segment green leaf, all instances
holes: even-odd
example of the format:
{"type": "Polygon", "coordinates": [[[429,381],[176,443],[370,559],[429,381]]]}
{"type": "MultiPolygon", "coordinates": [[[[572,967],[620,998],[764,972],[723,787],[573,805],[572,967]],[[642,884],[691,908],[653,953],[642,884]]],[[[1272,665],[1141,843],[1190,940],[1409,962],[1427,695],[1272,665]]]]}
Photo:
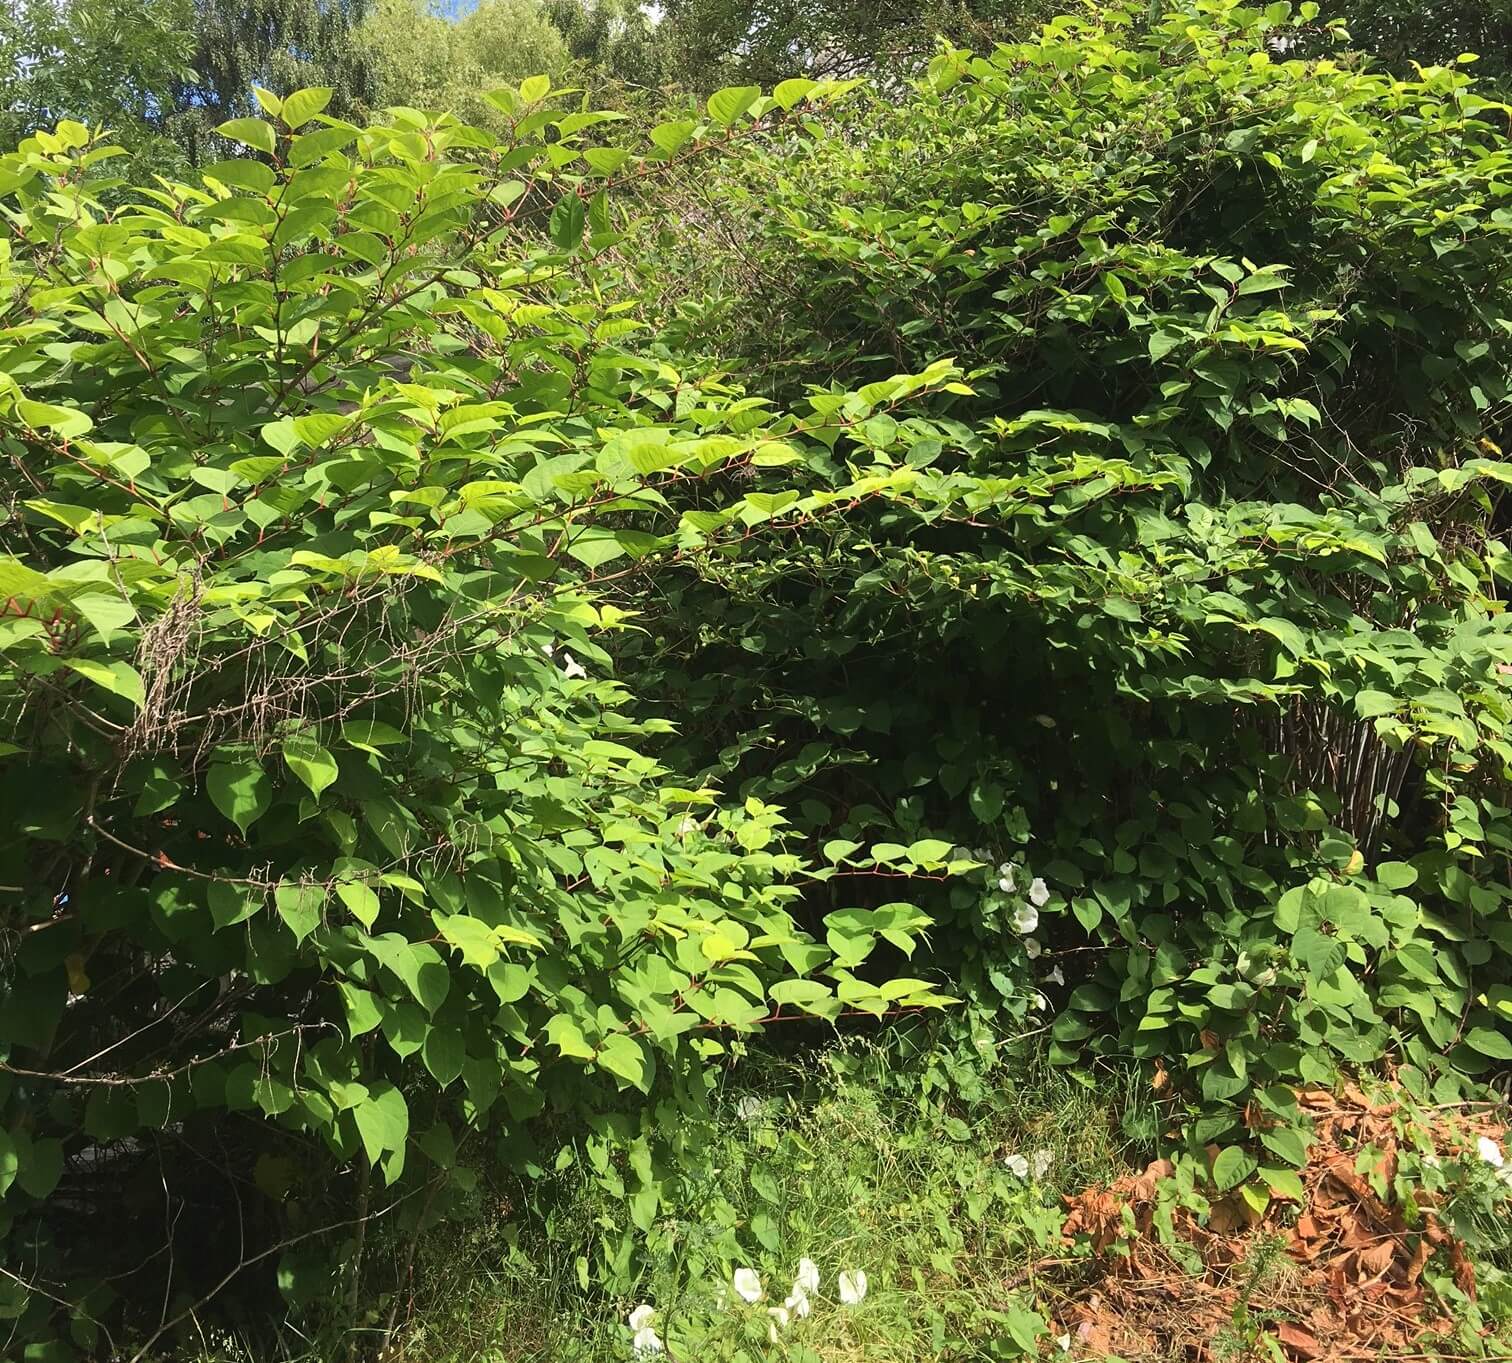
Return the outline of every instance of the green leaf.
{"type": "Polygon", "coordinates": [[[551,214],[549,224],[549,234],[554,244],[563,250],[574,250],[581,244],[586,215],[586,205],[583,199],[575,194],[568,194],[558,201],[551,214]]]}
{"type": "Polygon", "coordinates": [[[1273,1196],[1289,1200],[1304,1206],[1307,1200],[1305,1189],[1298,1174],[1292,1170],[1263,1167],[1258,1172],[1270,1190],[1273,1196]]]}
{"type": "Polygon", "coordinates": [[[278,114],[291,130],[296,130],[325,109],[331,100],[333,89],[326,87],[316,87],[298,90],[284,98],[278,114]]]}
{"type": "Polygon", "coordinates": [[[370,1163],[376,1163],[385,1152],[402,1150],[407,1138],[409,1126],[409,1114],[403,1095],[392,1084],[379,1080],[370,1086],[366,1097],[351,1110],[364,1148],[370,1163]]]}
{"type": "Polygon", "coordinates": [[[1214,1162],[1212,1169],[1212,1176],[1215,1187],[1220,1191],[1228,1191],[1236,1187],[1251,1175],[1257,1167],[1255,1159],[1240,1147],[1230,1146],[1220,1152],[1214,1162]]]}
{"type": "Polygon", "coordinates": [[[1095,933],[1104,915],[1104,910],[1097,900],[1085,896],[1072,900],[1071,906],[1074,915],[1084,930],[1089,934],[1095,933]]]}
{"type": "Polygon", "coordinates": [[[33,1139],[20,1160],[15,1181],[27,1195],[39,1201],[44,1201],[53,1195],[61,1178],[64,1165],[64,1152],[62,1142],[53,1138],[33,1139]]]}
{"type": "Polygon", "coordinates": [[[138,710],[145,702],[145,688],[140,674],[127,663],[120,661],[105,663],[94,660],[76,658],[67,660],[67,666],[76,673],[108,691],[129,701],[138,710]]]}
{"type": "Polygon", "coordinates": [[[651,130],[649,137],[658,148],[668,155],[672,155],[687,143],[697,128],[697,124],[690,120],[665,123],[658,125],[651,130]]]}
{"type": "Polygon", "coordinates": [[[335,886],[337,896],[343,904],[364,927],[370,929],[376,920],[381,908],[379,897],[371,886],[360,880],[342,879],[335,886]]]}
{"type": "Polygon", "coordinates": [[[443,938],[459,952],[464,962],[483,970],[488,970],[500,958],[500,940],[494,928],[478,919],[464,914],[450,915],[434,912],[432,916],[443,938]]]}
{"type": "Polygon", "coordinates": [[[1304,1167],[1307,1161],[1308,1137],[1301,1130],[1291,1127],[1279,1127],[1260,1132],[1260,1139],[1263,1145],[1272,1152],[1296,1167],[1304,1167]]]}
{"type": "Polygon", "coordinates": [[[19,1168],[20,1162],[15,1145],[7,1131],[0,1126],[0,1197],[2,1197],[15,1180],[19,1168]]]}
{"type": "Polygon", "coordinates": [[[973,786],[968,797],[968,803],[972,813],[983,824],[993,824],[1003,812],[1004,794],[1002,787],[991,781],[982,781],[973,786]]]}
{"type": "Polygon", "coordinates": [[[1049,1333],[1049,1329],[1043,1317],[1039,1313],[1011,1300],[997,1314],[1013,1345],[1023,1356],[1033,1358],[1041,1353],[1039,1341],[1049,1333]]]}
{"type": "Polygon", "coordinates": [[[724,87],[708,97],[707,108],[710,117],[722,127],[730,127],[740,119],[761,96],[761,90],[758,86],[724,87]]]}
{"type": "Polygon", "coordinates": [[[1147,345],[1148,354],[1152,361],[1159,361],[1182,344],[1182,337],[1169,331],[1157,329],[1151,332],[1147,345]]]}
{"type": "Polygon", "coordinates": [[[372,991],[339,980],[338,987],[347,1021],[349,1036],[354,1039],[378,1027],[383,1019],[372,991]]]}
{"type": "Polygon", "coordinates": [[[337,779],[338,769],[335,760],[328,750],[308,735],[294,735],[284,740],[282,750],[285,761],[291,770],[310,790],[317,799],[337,779]]]}
{"type": "Polygon", "coordinates": [[[341,732],[345,741],[355,747],[382,756],[381,748],[407,743],[408,739],[404,733],[387,723],[375,720],[351,720],[343,724],[341,732]]]}
{"type": "Polygon", "coordinates": [[[1301,657],[1306,650],[1306,637],[1296,623],[1290,620],[1278,617],[1268,617],[1255,622],[1254,628],[1269,634],[1280,642],[1288,654],[1294,657],[1301,657]]]}
{"type": "Polygon", "coordinates": [[[551,90],[551,81],[549,77],[543,74],[536,74],[523,79],[519,87],[521,97],[527,103],[535,103],[545,98],[551,90]]]}
{"type": "Polygon", "coordinates": [[[806,78],[792,78],[778,83],[773,91],[773,101],[784,110],[791,109],[816,87],[816,82],[806,78]]]}
{"type": "Polygon", "coordinates": [[[365,940],[368,951],[403,982],[410,993],[431,1015],[444,1003],[450,991],[450,973],[436,949],[427,942],[410,942],[398,933],[390,932],[365,940]]]}
{"type": "Polygon", "coordinates": [[[465,1047],[460,1031],[455,1027],[433,1024],[426,1033],[422,1049],[422,1058],[427,1069],[442,1088],[448,1087],[461,1074],[466,1055],[465,1047]]]}
{"type": "Polygon", "coordinates": [[[1354,700],[1356,712],[1363,718],[1372,718],[1395,713],[1400,707],[1401,702],[1395,697],[1389,694],[1375,690],[1363,689],[1355,693],[1354,700]]]}
{"type": "Polygon", "coordinates": [[[782,980],[772,985],[768,992],[773,1002],[783,1006],[794,1006],[815,1016],[831,1018],[838,1016],[842,1010],[842,1005],[831,988],[817,981],[805,979],[782,980]]]}
{"type": "Polygon", "coordinates": [[[407,1001],[391,1001],[382,1008],[382,1027],[384,1036],[394,1054],[401,1059],[406,1059],[421,1049],[430,1029],[430,1023],[425,1012],[415,1004],[407,1001]]]}
{"type": "Polygon", "coordinates": [[[130,603],[115,597],[88,594],[75,597],[72,604],[81,617],[88,621],[101,641],[108,644],[123,633],[126,627],[137,621],[136,612],[130,603]]]}
{"type": "Polygon", "coordinates": [[[1512,1060],[1512,1040],[1503,1031],[1486,1026],[1479,1026],[1468,1029],[1463,1038],[1464,1043],[1480,1054],[1498,1060],[1512,1060]]]}
{"type": "Polygon", "coordinates": [[[261,765],[249,757],[213,763],[207,777],[207,789],[215,807],[245,835],[253,823],[267,811],[271,802],[272,785],[261,765]]]}
{"type": "Polygon", "coordinates": [[[204,168],[203,174],[231,187],[244,189],[259,195],[267,195],[277,182],[273,169],[262,162],[249,159],[233,159],[215,162],[204,168]]]}
{"type": "Polygon", "coordinates": [[[263,890],[245,884],[216,880],[209,885],[207,895],[212,922],[217,930],[243,922],[257,913],[264,903],[265,897],[263,890]]]}
{"type": "Polygon", "coordinates": [[[1387,861],[1379,864],[1375,869],[1376,879],[1387,888],[1394,891],[1404,890],[1415,884],[1418,878],[1418,871],[1408,863],[1397,861],[1387,861]]]}
{"type": "Polygon", "coordinates": [[[36,430],[51,430],[64,439],[74,439],[88,432],[93,426],[93,420],[83,411],[22,398],[15,402],[15,412],[26,425],[36,430]]]}
{"type": "Polygon", "coordinates": [[[1314,980],[1323,980],[1333,975],[1344,962],[1346,955],[1345,943],[1338,938],[1326,934],[1312,925],[1304,924],[1297,932],[1292,942],[1292,954],[1304,967],[1314,980]]]}
{"type": "Polygon", "coordinates": [[[614,1032],[606,1036],[599,1046],[596,1057],[598,1065],[644,1092],[649,1092],[650,1079],[645,1052],[635,1039],[621,1032],[614,1032]]]}
{"type": "Polygon", "coordinates": [[[578,1023],[568,1015],[559,1013],[554,1015],[548,1020],[545,1030],[546,1039],[556,1046],[562,1056],[585,1060],[594,1059],[594,1052],[578,1023]]]}
{"type": "Polygon", "coordinates": [[[936,839],[920,839],[909,845],[907,852],[908,858],[916,864],[939,863],[948,860],[954,846],[952,842],[936,839]]]}
{"type": "Polygon", "coordinates": [[[326,898],[325,887],[316,883],[286,881],[279,884],[274,895],[277,912],[300,943],[319,925],[326,898]]]}
{"type": "Polygon", "coordinates": [[[276,136],[273,127],[263,120],[251,118],[238,118],[222,124],[216,129],[221,135],[270,155],[276,150],[276,136]]]}

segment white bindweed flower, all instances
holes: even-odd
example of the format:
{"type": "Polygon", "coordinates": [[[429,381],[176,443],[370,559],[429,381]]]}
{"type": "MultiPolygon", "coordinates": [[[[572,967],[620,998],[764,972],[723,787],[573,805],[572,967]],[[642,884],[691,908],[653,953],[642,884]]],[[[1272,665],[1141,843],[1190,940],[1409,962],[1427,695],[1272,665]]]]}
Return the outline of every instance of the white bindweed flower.
{"type": "Polygon", "coordinates": [[[663,1351],[663,1343],[651,1324],[655,1309],[648,1304],[641,1304],[630,1313],[629,1324],[633,1332],[632,1347],[637,1356],[656,1354],[663,1351]]]}
{"type": "Polygon", "coordinates": [[[1051,970],[1046,977],[1047,981],[1059,986],[1063,986],[1065,981],[1062,969],[1060,965],[1056,964],[1051,970]]]}
{"type": "Polygon", "coordinates": [[[1015,890],[1014,868],[1011,864],[1006,862],[998,866],[999,883],[999,889],[1006,893],[1011,893],[1015,890]]]}
{"type": "Polygon", "coordinates": [[[1042,993],[1036,990],[1032,1006],[1036,1011],[1046,1011],[1049,1006],[1049,999],[1042,993]]]}
{"type": "Polygon", "coordinates": [[[812,1259],[804,1257],[800,1259],[794,1285],[794,1292],[812,1293],[818,1291],[820,1284],[820,1275],[816,1264],[812,1259]]]}
{"type": "Polygon", "coordinates": [[[1036,877],[1031,883],[1028,893],[1029,900],[1035,908],[1041,907],[1050,899],[1050,894],[1045,882],[1042,878],[1036,877]]]}
{"type": "Polygon", "coordinates": [[[1277,971],[1275,967],[1267,967],[1254,976],[1253,983],[1257,988],[1266,988],[1275,983],[1277,979],[1277,971]]]}
{"type": "Polygon", "coordinates": [[[1006,1156],[1004,1162],[1009,1171],[1018,1179],[1025,1180],[1029,1178],[1030,1172],[1030,1163],[1027,1157],[1021,1154],[1016,1153],[1006,1156]]]}
{"type": "Polygon", "coordinates": [[[1030,1158],[1030,1167],[1033,1177],[1037,1180],[1043,1180],[1048,1174],[1053,1164],[1053,1153],[1050,1149],[1042,1148],[1033,1152],[1030,1158]]]}
{"type": "Polygon", "coordinates": [[[785,1309],[789,1310],[795,1318],[803,1318],[808,1316],[812,1309],[810,1300],[806,1292],[795,1283],[793,1292],[786,1298],[783,1304],[785,1309]]]}
{"type": "Polygon", "coordinates": [[[789,1310],[785,1307],[767,1307],[770,1320],[768,1331],[769,1340],[773,1343],[777,1342],[779,1328],[786,1329],[789,1325],[791,1320],[789,1310]]]}
{"type": "Polygon", "coordinates": [[[1068,1333],[1059,1336],[1056,1341],[1057,1347],[1061,1353],[1069,1353],[1072,1345],[1071,1337],[1068,1333]]]}
{"type": "Polygon", "coordinates": [[[1040,942],[1035,937],[1026,937],[1023,944],[1026,954],[1030,960],[1036,959],[1042,954],[1043,948],[1040,942]]]}
{"type": "Polygon", "coordinates": [[[1027,935],[1035,931],[1039,922],[1039,916],[1037,908],[1031,905],[1024,905],[1015,909],[1011,920],[1014,930],[1021,935],[1027,935]]]}
{"type": "Polygon", "coordinates": [[[747,1304],[754,1304],[762,1298],[763,1291],[759,1276],[752,1268],[744,1267],[735,1271],[732,1280],[733,1289],[747,1304]]]}
{"type": "Polygon", "coordinates": [[[564,678],[587,678],[586,670],[573,657],[570,653],[563,651],[564,662],[562,670],[564,678]]]}
{"type": "Polygon", "coordinates": [[[676,831],[679,837],[686,837],[698,829],[698,822],[690,815],[685,815],[679,823],[676,831]]]}
{"type": "Polygon", "coordinates": [[[1480,1158],[1494,1168],[1501,1169],[1504,1165],[1504,1158],[1503,1153],[1498,1143],[1488,1137],[1482,1136],[1477,1140],[1477,1152],[1480,1158]]]}
{"type": "Polygon", "coordinates": [[[841,1303],[848,1306],[857,1304],[865,1298],[867,1291],[867,1275],[863,1269],[842,1271],[838,1279],[838,1289],[841,1303]]]}
{"type": "Polygon", "coordinates": [[[736,1116],[748,1124],[754,1123],[762,1115],[763,1105],[759,1099],[750,1095],[741,1098],[736,1105],[736,1116]]]}

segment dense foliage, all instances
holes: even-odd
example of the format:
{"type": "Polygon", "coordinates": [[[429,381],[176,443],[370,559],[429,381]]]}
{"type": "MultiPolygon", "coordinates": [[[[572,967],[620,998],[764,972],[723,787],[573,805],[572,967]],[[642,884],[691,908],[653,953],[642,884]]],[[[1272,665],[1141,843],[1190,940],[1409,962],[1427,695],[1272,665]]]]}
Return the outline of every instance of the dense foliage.
{"type": "MultiPolygon", "coordinates": [[[[789,1037],[920,1011],[937,1022],[939,1084],[979,1085],[985,1059],[1041,1033],[1068,1082],[1137,1062],[1187,1149],[1183,1192],[1293,1197],[1310,1135],[1293,1090],[1385,1061],[1420,1100],[1459,1101],[1512,1061],[1512,745],[1503,455],[1512,355],[1512,115],[1455,66],[1404,79],[1287,44],[1330,31],[1313,8],[1191,0],[1155,13],[1112,6],[978,55],[946,45],[914,86],[871,90],[803,79],[718,90],[696,114],[639,129],[536,76],[475,100],[478,123],[399,104],[365,125],[338,115],[329,88],[267,94],[215,136],[240,152],[180,181],[113,180],[109,138],[68,119],[0,159],[0,488],[0,714],[5,715],[0,1122],[0,1230],[16,1272],[0,1288],[17,1340],[68,1330],[86,1352],[149,1347],[223,1289],[273,1277],[296,1308],[351,1301],[373,1220],[421,1227],[454,1210],[489,1165],[537,1175],[575,1148],[623,1213],[600,1216],[578,1273],[618,1289],[683,1233],[663,1199],[710,1174],[693,1134],[718,1068],[775,1021],[789,1037]]],[[[758,1230],[721,1223],[715,1257],[758,1230]]]]}
{"type": "MultiPolygon", "coordinates": [[[[492,97],[512,128],[505,143],[451,119],[404,113],[365,130],[322,115],[324,90],[261,98],[271,118],[232,121],[221,132],[258,153],[105,207],[108,180],[83,174],[105,150],[69,122],[0,162],[8,219],[2,356],[8,554],[0,561],[8,842],[0,1180],[11,1256],[28,1271],[4,1286],[4,1311],[34,1330],[96,1280],[72,1314],[76,1338],[100,1345],[96,1322],[145,1288],[134,1238],[82,1233],[78,1217],[119,1218],[165,1177],[170,1205],[194,1205],[198,1152],[233,1186],[252,1182],[267,1209],[238,1241],[216,1240],[163,1291],[193,1289],[156,1323],[164,1331],[245,1265],[279,1254],[282,1284],[295,1300],[329,1290],[296,1251],[320,1227],[279,1217],[320,1194],[326,1167],[355,1169],[357,1218],[393,1210],[412,1219],[439,1214],[477,1156],[532,1161],[530,1118],[569,1113],[636,1150],[631,1218],[648,1226],[680,1106],[698,1103],[724,1039],[794,1007],[817,1016],[930,1004],[937,995],[916,978],[867,983],[854,972],[880,935],[905,948],[927,921],[903,902],[833,913],[819,941],[794,923],[789,903],[813,871],[784,848],[780,811],[680,780],[641,749],[662,728],[606,670],[605,637],[633,622],[609,593],[665,557],[718,553],[773,515],[773,494],[720,490],[732,471],[833,436],[832,412],[780,419],[621,346],[634,327],[620,304],[595,307],[573,255],[615,241],[604,182],[657,164],[776,106],[740,90],[713,99],[708,124],[657,128],[643,156],[588,141],[608,115],[551,110],[544,76],[492,97]],[[672,486],[708,488],[709,516],[733,516],[728,534],[668,509],[672,486]]],[[[950,846],[922,841],[907,854],[920,869],[943,874],[950,846]]],[[[889,388],[899,400],[950,379],[942,365],[889,388]]],[[[888,480],[870,479],[844,497],[877,495],[888,480]]]]}
{"type": "MultiPolygon", "coordinates": [[[[1282,1082],[1327,1082],[1339,1066],[1396,1054],[1414,1091],[1447,1101],[1512,1060],[1506,727],[1512,654],[1501,600],[1509,574],[1500,504],[1512,305],[1502,268],[1512,216],[1506,112],[1452,68],[1406,82],[1330,61],[1280,60],[1268,39],[1296,28],[1285,5],[1259,12],[1207,0],[1142,31],[1127,12],[1053,23],[1037,42],[941,55],[909,104],[860,106],[842,127],[751,155],[741,174],[678,214],[708,227],[653,277],[702,271],[701,286],[667,323],[672,345],[732,354],[779,399],[820,380],[844,386],[946,353],[975,390],[942,399],[933,425],[873,417],[809,470],[810,488],[838,487],[860,460],[907,476],[884,505],[848,517],[843,533],[767,542],[669,584],[660,627],[622,645],[686,724],[676,756],[787,802],[835,861],[931,836],[980,850],[999,869],[936,894],[933,958],[976,999],[983,1020],[1031,1019],[1048,995],[1056,1058],[1080,1064],[1088,1050],[1155,1062],[1203,1116],[1189,1130],[1200,1142],[1291,1120],[1282,1082]],[[1051,898],[1024,905],[1036,876],[1051,898]]],[[[1264,1134],[1274,1152],[1301,1155],[1302,1138],[1264,1134]]]]}

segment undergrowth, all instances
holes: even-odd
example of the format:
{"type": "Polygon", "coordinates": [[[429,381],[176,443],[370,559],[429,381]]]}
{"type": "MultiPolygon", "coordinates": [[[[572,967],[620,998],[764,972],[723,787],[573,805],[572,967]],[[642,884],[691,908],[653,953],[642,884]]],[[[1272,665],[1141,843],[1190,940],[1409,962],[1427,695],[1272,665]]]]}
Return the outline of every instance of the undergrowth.
{"type": "MultiPolygon", "coordinates": [[[[1202,1241],[1184,1240],[1179,1178],[1155,1184],[1175,1234],[1133,1216],[1107,1253],[1081,1235],[1064,1236],[1067,1207],[1106,1188],[1134,1208],[1161,1130],[1155,1095],[1133,1070],[1077,1080],[1036,1052],[970,1071],[936,1039],[936,1046],[900,1060],[898,1048],[853,1039],[825,1050],[751,1057],[728,1076],[707,1116],[686,1134],[702,1161],[645,1239],[647,1251],[629,1293],[608,1293],[588,1268],[597,1243],[616,1226],[616,1197],[577,1145],[534,1180],[479,1185],[467,1218],[431,1229],[412,1253],[403,1236],[378,1233],[358,1321],[312,1337],[290,1331],[278,1340],[203,1336],[172,1363],[310,1363],[375,1349],[393,1320],[384,1363],[694,1363],[959,1363],[1041,1356],[1104,1360],[1184,1358],[1192,1336],[1217,1363],[1281,1361],[1322,1298],[1294,1251],[1300,1205],[1230,1234],[1220,1272],[1202,1241]]],[[[1512,1236],[1508,1235],[1509,1179],[1477,1151],[1472,1132],[1438,1110],[1402,1106],[1383,1120],[1402,1134],[1400,1170],[1466,1246],[1480,1285],[1474,1302],[1458,1293],[1447,1270],[1428,1274],[1444,1328],[1429,1330],[1408,1353],[1381,1348],[1378,1358],[1502,1359],[1512,1330],[1512,1236]]],[[[1336,1147],[1365,1169],[1375,1147],[1342,1139],[1336,1147]]],[[[1398,1094],[1381,1091],[1382,1112],[1393,1112],[1398,1094]]]]}
{"type": "Polygon", "coordinates": [[[1121,1076],[1091,1090],[1034,1061],[1015,1069],[991,1098],[965,1105],[922,1094],[912,1073],[900,1076],[882,1048],[856,1045],[789,1061],[763,1060],[728,1088],[700,1134],[706,1177],[690,1179],[687,1198],[659,1231],[633,1301],[608,1301],[581,1292],[569,1245],[586,1245],[613,1214],[590,1178],[568,1168],[550,1191],[549,1234],[523,1235],[484,1220],[463,1240],[442,1232],[426,1248],[426,1280],[400,1357],[416,1360],[598,1363],[630,1353],[627,1313],[641,1301],[655,1307],[655,1325],[673,1359],[812,1359],[908,1363],[986,1349],[1012,1328],[1031,1329],[1035,1277],[1044,1258],[1058,1256],[1059,1192],[1117,1176],[1135,1151],[1116,1121],[1136,1097],[1121,1076]],[[812,1259],[821,1279],[805,1318],[784,1306],[803,1258],[812,1259]],[[754,1269],[764,1295],[747,1304],[731,1285],[736,1268],[754,1269]],[[840,1302],[840,1273],[866,1273],[865,1297],[850,1306],[840,1302]],[[790,1311],[786,1329],[773,1309],[790,1311]]]}
{"type": "MultiPolygon", "coordinates": [[[[702,1169],[688,1179],[672,1215],[658,1222],[633,1295],[607,1296],[587,1275],[588,1254],[601,1232],[615,1225],[615,1202],[580,1155],[533,1183],[480,1187],[469,1220],[439,1226],[422,1240],[407,1282],[390,1359],[429,1363],[607,1363],[635,1356],[628,1316],[641,1302],[652,1306],[657,1337],[671,1360],[915,1363],[928,1359],[1016,1357],[1046,1331],[1033,1306],[1045,1273],[1063,1273],[1068,1262],[1059,1238],[1062,1193],[1115,1179],[1149,1155],[1137,1132],[1148,1126],[1147,1101],[1130,1075],[1110,1072],[1093,1088],[1032,1056],[1007,1064],[967,1102],[939,1090],[938,1055],[900,1068],[895,1050],[853,1041],[838,1048],[786,1058],[753,1057],[731,1078],[690,1142],[703,1151],[702,1169]],[[819,1277],[805,1316],[785,1307],[801,1260],[812,1259],[819,1277]],[[744,1302],[732,1284],[740,1268],[753,1269],[763,1290],[759,1301],[744,1302]],[[841,1302],[840,1275],[865,1273],[865,1296],[852,1304],[841,1302]]],[[[292,1360],[334,1357],[382,1329],[406,1246],[380,1238],[370,1307],[352,1330],[313,1339],[289,1333],[272,1351],[292,1360]]],[[[269,1344],[226,1336],[189,1350],[184,1363],[228,1363],[270,1356],[269,1344]]]]}

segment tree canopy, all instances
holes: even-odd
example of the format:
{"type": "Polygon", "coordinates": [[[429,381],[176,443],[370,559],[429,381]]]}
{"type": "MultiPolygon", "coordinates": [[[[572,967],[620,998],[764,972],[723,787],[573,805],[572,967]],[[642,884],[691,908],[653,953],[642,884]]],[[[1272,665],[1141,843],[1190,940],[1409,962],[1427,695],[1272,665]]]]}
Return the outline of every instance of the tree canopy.
{"type": "Polygon", "coordinates": [[[374,80],[370,106],[376,109],[392,104],[449,109],[471,123],[495,121],[501,116],[485,99],[486,92],[539,72],[560,76],[569,62],[568,45],[537,0],[484,0],[460,19],[443,18],[420,0],[378,0],[354,34],[354,42],[374,80]]]}

